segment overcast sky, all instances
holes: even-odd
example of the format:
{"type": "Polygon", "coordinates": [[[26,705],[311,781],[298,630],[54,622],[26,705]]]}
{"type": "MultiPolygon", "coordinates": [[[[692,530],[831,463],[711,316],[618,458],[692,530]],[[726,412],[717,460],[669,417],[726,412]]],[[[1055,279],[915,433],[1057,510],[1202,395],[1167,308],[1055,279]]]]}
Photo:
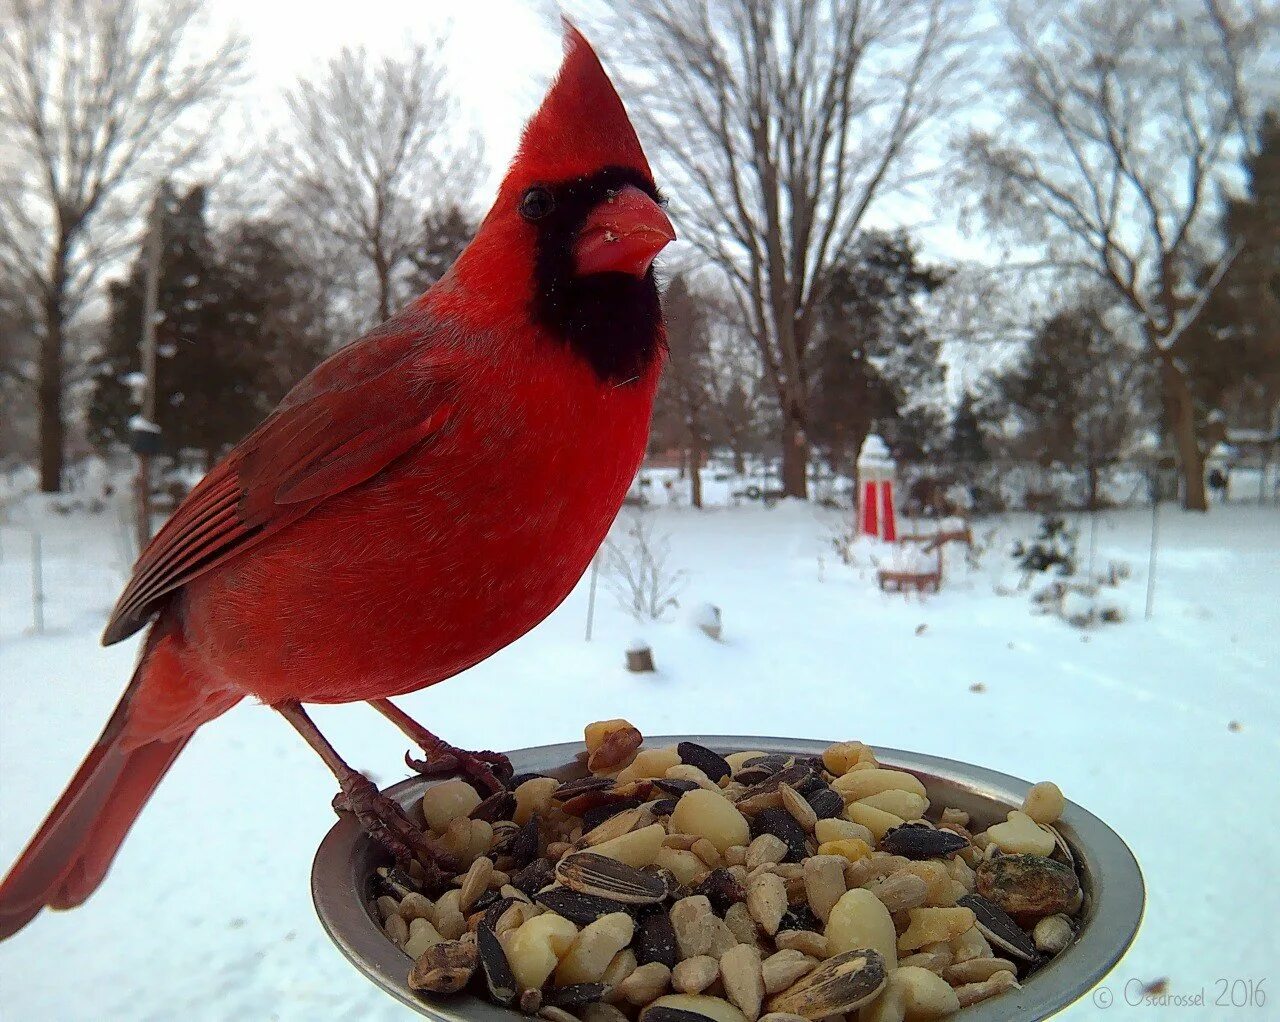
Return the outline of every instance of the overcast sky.
{"type": "MultiPolygon", "coordinates": [[[[560,60],[561,43],[550,0],[295,0],[211,0],[212,28],[236,28],[248,38],[251,47],[248,80],[229,121],[233,138],[262,138],[264,126],[277,123],[284,114],[280,94],[301,76],[315,76],[326,60],[345,45],[366,47],[374,53],[400,53],[411,40],[430,41],[444,32],[449,37],[446,53],[464,127],[475,127],[483,139],[490,178],[479,199],[485,205],[515,148],[521,126],[536,107],[560,60]],[[251,130],[236,130],[248,117],[251,130]]],[[[914,225],[928,255],[938,258],[983,258],[988,249],[958,234],[949,210],[896,202],[883,205],[872,221],[883,226],[914,225]]],[[[558,5],[571,17],[592,0],[569,0],[558,5]]],[[[610,64],[609,39],[594,39],[606,65],[610,64]]]]}
{"type": "Polygon", "coordinates": [[[447,32],[451,84],[460,101],[462,119],[479,131],[486,145],[486,159],[496,178],[514,151],[520,128],[538,102],[560,60],[561,42],[551,23],[530,0],[228,0],[214,0],[209,6],[214,27],[235,27],[250,40],[249,80],[243,93],[243,107],[273,123],[283,114],[279,95],[301,76],[316,76],[327,59],[345,46],[364,46],[374,53],[401,54],[411,41],[429,42],[447,32]]]}

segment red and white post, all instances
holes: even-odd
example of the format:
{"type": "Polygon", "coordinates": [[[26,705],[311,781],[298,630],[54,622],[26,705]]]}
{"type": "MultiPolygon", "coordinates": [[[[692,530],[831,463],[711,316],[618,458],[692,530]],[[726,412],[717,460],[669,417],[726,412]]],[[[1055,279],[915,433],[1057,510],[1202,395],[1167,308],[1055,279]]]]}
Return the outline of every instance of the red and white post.
{"type": "Polygon", "coordinates": [[[896,465],[883,439],[875,434],[869,434],[864,441],[857,462],[859,488],[858,525],[860,533],[888,542],[895,542],[897,538],[894,496],[896,465]]]}

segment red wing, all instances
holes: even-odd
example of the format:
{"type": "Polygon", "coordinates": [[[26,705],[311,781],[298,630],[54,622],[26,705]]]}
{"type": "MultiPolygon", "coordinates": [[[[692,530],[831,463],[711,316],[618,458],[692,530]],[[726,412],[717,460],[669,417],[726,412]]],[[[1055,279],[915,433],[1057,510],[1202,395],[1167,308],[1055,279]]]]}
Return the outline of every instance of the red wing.
{"type": "Polygon", "coordinates": [[[104,645],[119,641],[143,627],[158,608],[158,601],[219,563],[303,517],[324,500],[364,482],[441,429],[451,416],[456,388],[453,378],[461,357],[452,350],[433,350],[423,343],[421,331],[390,333],[388,327],[338,352],[296,386],[273,413],[198,484],[144,550],[103,634],[104,645]]]}

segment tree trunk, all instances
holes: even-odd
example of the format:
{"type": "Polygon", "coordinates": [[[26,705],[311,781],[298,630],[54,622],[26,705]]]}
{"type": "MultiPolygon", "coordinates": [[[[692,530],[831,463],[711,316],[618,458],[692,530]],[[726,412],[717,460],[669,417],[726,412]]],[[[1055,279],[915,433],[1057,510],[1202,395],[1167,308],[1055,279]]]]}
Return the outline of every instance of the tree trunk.
{"type": "Polygon", "coordinates": [[[1183,508],[1187,510],[1205,512],[1208,506],[1204,474],[1204,455],[1196,435],[1193,399],[1186,377],[1173,363],[1166,359],[1161,362],[1160,373],[1167,424],[1176,446],[1183,490],[1183,508]]]}
{"type": "Polygon", "coordinates": [[[40,345],[38,396],[41,491],[47,493],[60,492],[64,467],[65,426],[63,413],[64,379],[64,315],[63,304],[66,274],[64,245],[60,244],[55,251],[50,293],[44,303],[45,332],[40,345]]]}
{"type": "Polygon", "coordinates": [[[690,498],[691,506],[698,509],[703,508],[703,500],[701,474],[702,461],[701,438],[696,432],[691,438],[688,453],[688,461],[690,472],[690,498]]]}
{"type": "Polygon", "coordinates": [[[746,466],[745,455],[740,446],[732,446],[733,470],[734,474],[738,476],[744,475],[746,471],[746,466]]]}
{"type": "Polygon", "coordinates": [[[1096,511],[1098,506],[1098,498],[1100,479],[1099,466],[1093,462],[1089,462],[1085,465],[1087,490],[1086,499],[1086,511],[1096,511]]]}
{"type": "Polygon", "coordinates": [[[809,446],[805,431],[792,410],[788,409],[784,411],[784,420],[782,432],[782,478],[784,496],[807,499],[807,470],[809,446]]]}
{"type": "Polygon", "coordinates": [[[376,279],[378,308],[377,313],[377,323],[385,322],[391,315],[391,273],[389,263],[381,249],[377,248],[374,253],[374,266],[376,279]]]}

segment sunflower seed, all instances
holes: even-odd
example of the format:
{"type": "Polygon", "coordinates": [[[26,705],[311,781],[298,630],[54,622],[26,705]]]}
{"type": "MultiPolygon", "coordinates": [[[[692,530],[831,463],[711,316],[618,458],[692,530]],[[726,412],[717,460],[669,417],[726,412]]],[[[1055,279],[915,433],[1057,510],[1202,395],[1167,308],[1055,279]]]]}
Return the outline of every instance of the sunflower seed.
{"type": "Polygon", "coordinates": [[[518,992],[518,987],[504,950],[492,929],[481,924],[476,931],[478,955],[488,990],[492,999],[503,1005],[509,1005],[515,998],[518,992]]]}
{"type": "Polygon", "coordinates": [[[663,878],[643,872],[618,861],[590,852],[577,852],[566,856],[556,867],[556,877],[563,885],[581,893],[594,895],[630,904],[650,904],[663,900],[669,891],[663,878]]]}
{"type": "Polygon", "coordinates": [[[879,843],[879,849],[890,854],[901,855],[909,859],[920,861],[936,858],[949,858],[968,846],[968,842],[961,836],[951,831],[937,829],[927,824],[913,822],[890,828],[879,843]]]}
{"type": "Polygon", "coordinates": [[[628,910],[629,906],[611,898],[585,893],[566,887],[557,887],[538,892],[534,896],[534,901],[582,927],[605,915],[628,910]]]}
{"type": "Polygon", "coordinates": [[[805,796],[818,819],[838,819],[843,817],[845,806],[844,799],[840,794],[829,787],[824,786],[816,789],[805,796]]]}
{"type": "Polygon", "coordinates": [[[543,858],[535,860],[511,876],[510,882],[513,887],[530,897],[543,888],[554,882],[554,865],[550,860],[543,858]]]}
{"type": "Polygon", "coordinates": [[[781,808],[767,808],[758,813],[751,822],[752,837],[767,833],[782,839],[789,846],[784,862],[800,863],[807,855],[805,831],[789,812],[781,808]]]}
{"type": "Polygon", "coordinates": [[[731,773],[728,763],[722,756],[710,749],[692,742],[680,742],[676,748],[682,762],[702,770],[713,783],[717,783],[731,773]]]}
{"type": "Polygon", "coordinates": [[[528,864],[538,856],[538,847],[540,832],[540,822],[538,813],[534,813],[526,824],[514,835],[507,852],[518,866],[524,866],[528,864]]]}
{"type": "Polygon", "coordinates": [[[661,791],[678,797],[688,791],[701,787],[696,781],[680,778],[663,778],[654,780],[653,785],[661,791]]]}
{"type": "Polygon", "coordinates": [[[986,898],[975,894],[967,894],[957,899],[957,905],[971,909],[974,913],[979,931],[993,944],[1022,961],[1035,962],[1040,956],[1031,938],[998,906],[986,898]]]}
{"type": "Polygon", "coordinates": [[[646,1008],[641,1012],[640,1017],[641,1022],[708,1022],[709,1016],[693,1011],[659,1005],[646,1008]]]}
{"type": "Polygon", "coordinates": [[[610,988],[604,983],[589,982],[560,987],[552,987],[544,994],[544,1003],[550,1006],[570,1010],[603,1000],[610,988]]]}
{"type": "Polygon", "coordinates": [[[691,889],[691,894],[705,896],[716,912],[723,915],[732,904],[746,900],[746,893],[738,880],[726,868],[718,868],[710,871],[691,889]]]}
{"type": "Polygon", "coordinates": [[[376,869],[377,885],[380,893],[394,898],[398,902],[410,893],[421,893],[422,887],[405,872],[394,866],[389,867],[385,866],[376,869]]]}
{"type": "Polygon", "coordinates": [[[633,948],[638,965],[643,965],[655,962],[674,968],[679,959],[679,950],[676,935],[668,914],[665,909],[656,906],[644,913],[639,922],[633,944],[633,948]]]}
{"type": "Polygon", "coordinates": [[[1075,865],[1075,856],[1066,840],[1056,827],[1046,824],[1040,824],[1041,829],[1048,831],[1053,837],[1055,842],[1055,856],[1074,869],[1075,865]]]}
{"type": "Polygon", "coordinates": [[[809,1019],[820,1019],[830,1015],[848,1013],[873,999],[883,988],[887,980],[884,959],[877,951],[860,949],[842,953],[826,960],[788,989],[771,997],[767,1005],[767,1011],[793,1013],[809,1019]]]}
{"type": "Polygon", "coordinates": [[[480,820],[491,823],[510,819],[516,810],[516,798],[512,791],[501,790],[485,799],[470,812],[469,818],[473,820],[480,820]]]}
{"type": "Polygon", "coordinates": [[[585,830],[591,831],[627,812],[640,806],[640,800],[635,798],[625,798],[618,801],[590,808],[582,814],[582,823],[585,830]]]}
{"type": "Polygon", "coordinates": [[[610,790],[616,788],[616,783],[612,778],[588,776],[570,780],[563,783],[552,793],[552,800],[563,803],[587,792],[610,790]]]}

